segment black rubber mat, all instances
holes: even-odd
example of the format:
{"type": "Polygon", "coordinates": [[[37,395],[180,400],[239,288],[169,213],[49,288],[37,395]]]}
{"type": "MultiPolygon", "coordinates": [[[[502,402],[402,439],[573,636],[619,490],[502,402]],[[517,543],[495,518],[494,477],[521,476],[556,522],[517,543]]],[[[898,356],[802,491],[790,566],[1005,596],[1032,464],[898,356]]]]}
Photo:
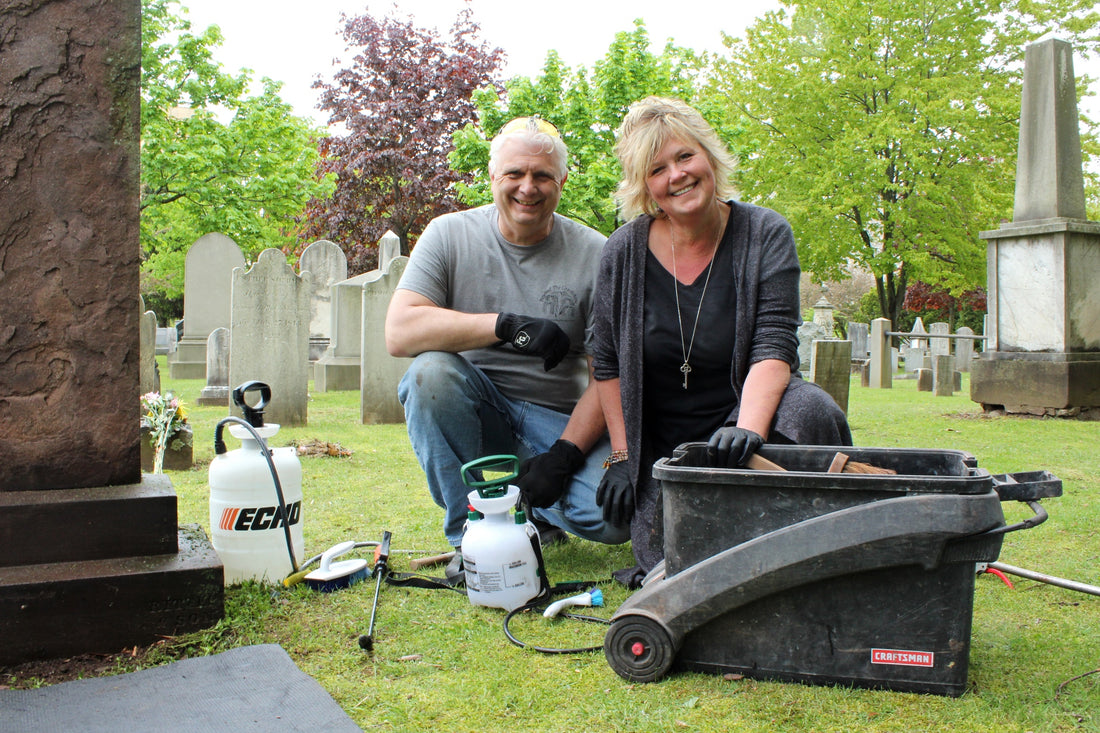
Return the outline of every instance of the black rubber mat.
{"type": "Polygon", "coordinates": [[[231,650],[214,656],[189,659],[133,673],[67,682],[38,689],[0,691],[0,728],[1,732],[74,731],[89,732],[204,731],[270,731],[350,732],[361,731],[317,682],[301,671],[279,645],[258,645],[231,650]]]}

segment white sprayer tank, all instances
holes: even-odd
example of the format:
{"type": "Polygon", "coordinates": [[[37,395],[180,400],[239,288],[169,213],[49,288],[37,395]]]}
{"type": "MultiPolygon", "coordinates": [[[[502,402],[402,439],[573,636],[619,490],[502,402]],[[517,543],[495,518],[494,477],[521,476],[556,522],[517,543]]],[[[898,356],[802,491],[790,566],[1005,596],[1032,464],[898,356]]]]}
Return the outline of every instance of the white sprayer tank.
{"type": "MultiPolygon", "coordinates": [[[[209,468],[210,501],[210,523],[212,543],[224,566],[225,585],[252,579],[273,583],[279,582],[293,571],[284,529],[278,513],[278,499],[270,469],[258,443],[247,429],[238,424],[228,424],[229,433],[241,441],[241,448],[215,456],[209,468]]],[[[302,474],[301,465],[294,447],[270,449],[283,495],[296,565],[300,564],[304,555],[302,524],[302,474]]],[[[254,429],[265,442],[279,430],[279,424],[268,424],[254,429]]]]}
{"type": "Polygon", "coordinates": [[[534,598],[540,592],[539,565],[532,541],[538,542],[537,529],[520,514],[514,515],[510,511],[516,504],[519,488],[510,484],[505,495],[491,498],[482,497],[477,490],[468,493],[468,502],[485,517],[479,519],[474,513],[469,520],[462,541],[462,552],[467,594],[472,605],[500,608],[510,611],[523,605],[534,598]]]}

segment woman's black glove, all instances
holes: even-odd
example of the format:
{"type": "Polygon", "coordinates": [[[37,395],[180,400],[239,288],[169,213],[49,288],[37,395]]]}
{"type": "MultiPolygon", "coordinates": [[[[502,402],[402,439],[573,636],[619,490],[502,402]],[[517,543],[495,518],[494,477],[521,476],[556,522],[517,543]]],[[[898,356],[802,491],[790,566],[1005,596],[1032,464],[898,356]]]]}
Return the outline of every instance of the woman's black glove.
{"type": "Polygon", "coordinates": [[[507,313],[499,313],[495,327],[495,334],[498,338],[508,342],[520,353],[544,358],[544,370],[548,372],[560,363],[568,352],[569,346],[569,337],[556,322],[546,319],[507,313]]]}
{"type": "Polygon", "coordinates": [[[565,491],[568,483],[574,472],[584,465],[584,455],[576,445],[564,439],[558,439],[548,451],[524,461],[517,475],[516,484],[520,489],[522,501],[532,507],[546,508],[555,503],[565,491]]]}
{"type": "Polygon", "coordinates": [[[707,447],[708,465],[718,467],[735,468],[744,464],[765,442],[761,436],[750,430],[733,426],[724,426],[717,429],[709,439],[707,447]]]}
{"type": "Polygon", "coordinates": [[[607,469],[598,487],[596,497],[596,503],[601,506],[603,519],[610,524],[616,526],[626,526],[630,521],[635,510],[634,489],[630,477],[630,469],[627,460],[611,464],[607,469]]]}

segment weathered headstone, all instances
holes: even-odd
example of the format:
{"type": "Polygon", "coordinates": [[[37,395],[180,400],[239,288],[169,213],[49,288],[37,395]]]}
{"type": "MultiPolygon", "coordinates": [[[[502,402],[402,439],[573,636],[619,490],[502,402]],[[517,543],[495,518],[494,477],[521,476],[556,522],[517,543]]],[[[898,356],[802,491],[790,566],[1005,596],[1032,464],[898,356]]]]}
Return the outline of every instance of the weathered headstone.
{"type": "Polygon", "coordinates": [[[390,262],[401,255],[400,248],[400,239],[393,231],[387,231],[380,239],[378,245],[378,268],[379,272],[386,272],[390,262]]]}
{"type": "Polygon", "coordinates": [[[399,252],[399,238],[391,232],[387,232],[378,243],[380,268],[331,285],[332,299],[332,314],[331,341],[323,356],[315,363],[313,373],[314,387],[317,392],[358,390],[361,386],[361,355],[363,346],[362,315],[362,291],[364,286],[378,279],[399,252]]]}
{"type": "Polygon", "coordinates": [[[27,0],[0,4],[0,171],[4,184],[4,205],[0,210],[3,270],[0,286],[0,520],[0,665],[93,652],[105,653],[210,626],[222,617],[222,567],[200,528],[177,527],[176,496],[164,475],[142,477],[140,469],[139,184],[140,3],[136,0],[27,0]]]}
{"type": "Polygon", "coordinates": [[[216,328],[230,326],[230,292],[234,268],[245,267],[245,260],[238,245],[226,235],[211,232],[196,240],[188,250],[185,260],[185,270],[183,334],[178,343],[176,352],[169,360],[169,372],[172,379],[200,379],[205,377],[207,337],[216,328]]]}
{"type": "Polygon", "coordinates": [[[947,354],[938,354],[933,357],[933,381],[934,385],[933,392],[934,396],[952,396],[956,385],[954,357],[947,354]]]}
{"type": "Polygon", "coordinates": [[[925,359],[929,352],[929,344],[926,338],[927,333],[922,320],[919,316],[915,321],[908,338],[903,346],[902,357],[906,374],[911,375],[917,368],[930,368],[925,359]]]}
{"type": "Polygon", "coordinates": [[[988,307],[991,324],[985,351],[971,364],[971,398],[987,409],[1052,414],[1073,414],[1083,409],[1100,408],[1100,317],[1096,317],[1100,294],[1100,223],[1086,221],[1072,45],[1055,38],[1028,45],[1026,51],[1013,222],[980,234],[987,242],[988,307]]]}
{"type": "Polygon", "coordinates": [[[363,424],[382,423],[398,423],[404,421],[404,410],[397,397],[398,384],[412,360],[390,356],[385,345],[384,323],[389,303],[408,262],[408,257],[396,257],[389,261],[384,271],[375,273],[376,278],[365,283],[362,289],[361,420],[363,424]]]}
{"type": "Polygon", "coordinates": [[[864,359],[868,358],[869,354],[868,340],[869,336],[869,325],[864,323],[850,322],[848,325],[848,338],[852,343],[852,359],[864,359]]]}
{"type": "MultiPolygon", "coordinates": [[[[264,413],[265,422],[286,426],[307,425],[310,274],[296,275],[281,251],[271,248],[263,251],[251,269],[238,268],[233,271],[230,334],[229,383],[231,389],[248,381],[261,381],[271,388],[272,398],[264,413]]],[[[231,406],[233,414],[240,415],[239,407],[231,406]]]]}
{"type": "Polygon", "coordinates": [[[957,334],[963,338],[956,340],[955,345],[956,367],[959,372],[969,372],[971,367],[971,363],[974,356],[974,340],[968,337],[974,336],[973,330],[968,327],[963,326],[958,329],[957,334]]]}
{"type": "Polygon", "coordinates": [[[156,361],[156,348],[155,344],[157,319],[155,313],[144,309],[144,301],[139,297],[140,358],[139,379],[139,395],[151,392],[159,392],[159,372],[156,361]]]}
{"type": "Polygon", "coordinates": [[[157,355],[167,355],[172,353],[176,350],[177,334],[175,327],[157,327],[155,336],[156,352],[157,355]]]}
{"type": "Polygon", "coordinates": [[[228,328],[220,327],[213,330],[207,339],[207,352],[206,383],[197,400],[198,405],[205,405],[228,406],[230,397],[229,374],[230,333],[228,328]]]}
{"type": "Polygon", "coordinates": [[[355,390],[359,388],[362,342],[362,287],[376,276],[378,271],[370,271],[331,285],[332,301],[332,322],[330,342],[325,352],[313,367],[314,389],[319,392],[355,390]]]}
{"type": "Polygon", "coordinates": [[[930,337],[929,342],[930,353],[933,357],[941,355],[949,355],[951,352],[951,339],[943,337],[950,335],[950,324],[943,322],[937,322],[930,325],[929,330],[930,337]]]}
{"type": "Polygon", "coordinates": [[[917,381],[917,388],[919,392],[932,392],[934,388],[934,370],[931,368],[920,368],[913,371],[917,381]]]}
{"type": "Polygon", "coordinates": [[[888,334],[890,330],[890,320],[883,318],[873,320],[871,324],[870,349],[869,388],[892,388],[892,378],[893,372],[891,338],[888,334]]]}
{"type": "Polygon", "coordinates": [[[809,379],[820,386],[830,394],[843,411],[847,413],[849,397],[851,370],[851,342],[846,340],[820,340],[814,342],[809,379]]]}
{"type": "Polygon", "coordinates": [[[833,338],[835,327],[834,315],[835,307],[828,302],[823,295],[813,307],[813,322],[821,326],[826,332],[826,338],[833,338]]]}
{"type": "Polygon", "coordinates": [[[299,272],[309,272],[311,277],[310,320],[310,342],[309,357],[310,361],[317,361],[324,353],[330,343],[332,320],[332,298],[331,285],[347,280],[347,256],[339,246],[329,240],[319,240],[306,247],[299,259],[298,266],[299,272]]]}
{"type": "Polygon", "coordinates": [[[804,375],[810,372],[814,341],[825,340],[831,337],[831,331],[827,331],[825,327],[815,322],[804,322],[797,328],[798,348],[798,353],[800,364],[800,370],[804,375]]]}

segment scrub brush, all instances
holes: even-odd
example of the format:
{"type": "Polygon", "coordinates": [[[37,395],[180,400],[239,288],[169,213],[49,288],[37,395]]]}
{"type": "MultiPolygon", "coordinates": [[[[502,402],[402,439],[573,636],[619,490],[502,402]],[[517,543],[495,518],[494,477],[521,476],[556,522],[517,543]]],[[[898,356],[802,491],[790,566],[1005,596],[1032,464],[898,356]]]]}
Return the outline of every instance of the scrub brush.
{"type": "Polygon", "coordinates": [[[356,543],[352,541],[347,541],[334,546],[323,553],[320,568],[311,572],[304,576],[304,582],[312,589],[324,592],[330,592],[353,585],[368,577],[368,562],[364,559],[359,559],[335,561],[335,558],[346,553],[354,548],[356,543]]]}
{"type": "Polygon", "coordinates": [[[603,606],[603,595],[601,590],[596,587],[586,592],[557,601],[549,605],[545,610],[543,614],[545,618],[552,618],[558,616],[565,608],[573,606],[603,606]]]}

